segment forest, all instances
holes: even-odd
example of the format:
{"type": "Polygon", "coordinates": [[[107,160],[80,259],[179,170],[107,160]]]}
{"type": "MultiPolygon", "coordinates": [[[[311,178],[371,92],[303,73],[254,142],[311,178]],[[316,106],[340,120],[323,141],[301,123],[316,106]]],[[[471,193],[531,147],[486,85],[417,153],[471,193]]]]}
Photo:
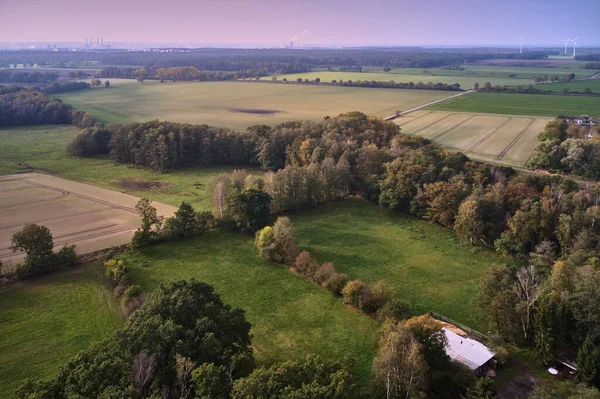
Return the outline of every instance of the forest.
{"type": "Polygon", "coordinates": [[[600,178],[600,141],[598,137],[598,127],[584,126],[568,123],[563,119],[557,119],[547,125],[544,131],[538,136],[538,143],[527,165],[533,169],[544,169],[556,172],[569,173],[587,178],[596,180],[600,178]]]}

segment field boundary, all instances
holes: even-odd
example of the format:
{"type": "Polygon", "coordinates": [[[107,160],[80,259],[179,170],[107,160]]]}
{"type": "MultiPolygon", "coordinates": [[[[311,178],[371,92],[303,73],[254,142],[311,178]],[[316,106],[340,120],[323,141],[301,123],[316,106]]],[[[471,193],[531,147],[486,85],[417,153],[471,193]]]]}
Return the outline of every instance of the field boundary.
{"type": "Polygon", "coordinates": [[[393,120],[402,115],[405,115],[423,108],[429,106],[454,98],[467,94],[471,93],[476,90],[470,90],[464,91],[457,94],[453,95],[437,100],[432,101],[418,106],[402,112],[392,115],[383,119],[386,121],[393,120]]]}

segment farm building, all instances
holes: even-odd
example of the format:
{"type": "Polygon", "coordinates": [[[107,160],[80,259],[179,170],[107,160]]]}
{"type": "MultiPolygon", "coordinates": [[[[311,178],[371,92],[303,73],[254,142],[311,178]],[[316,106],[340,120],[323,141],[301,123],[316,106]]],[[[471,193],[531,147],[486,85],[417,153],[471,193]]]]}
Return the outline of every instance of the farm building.
{"type": "Polygon", "coordinates": [[[457,361],[474,370],[477,375],[495,375],[494,371],[495,367],[494,353],[488,347],[477,341],[467,336],[462,336],[446,328],[442,328],[447,338],[446,353],[451,359],[457,361]]]}

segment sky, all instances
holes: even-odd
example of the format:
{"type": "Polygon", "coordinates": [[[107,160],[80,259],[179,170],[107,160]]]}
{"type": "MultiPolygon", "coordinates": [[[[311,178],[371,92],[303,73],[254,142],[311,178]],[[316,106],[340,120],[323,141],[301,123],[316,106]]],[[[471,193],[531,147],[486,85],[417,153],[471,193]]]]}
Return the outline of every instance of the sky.
{"type": "Polygon", "coordinates": [[[600,0],[244,0],[0,0],[0,42],[85,42],[86,37],[103,37],[105,43],[160,43],[241,46],[278,46],[295,37],[295,45],[348,46],[386,45],[407,46],[413,45],[422,46],[513,45],[523,38],[525,45],[560,45],[562,40],[580,37],[579,46],[600,45],[600,0]]]}

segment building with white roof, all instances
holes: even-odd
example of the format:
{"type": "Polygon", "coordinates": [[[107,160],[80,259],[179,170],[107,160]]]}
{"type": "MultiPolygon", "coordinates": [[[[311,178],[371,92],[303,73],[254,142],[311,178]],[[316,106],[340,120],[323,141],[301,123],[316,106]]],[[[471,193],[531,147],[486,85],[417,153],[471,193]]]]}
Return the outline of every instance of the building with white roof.
{"type": "Polygon", "coordinates": [[[459,335],[451,331],[446,328],[442,328],[447,338],[446,353],[450,358],[463,364],[473,370],[479,375],[481,374],[481,367],[487,364],[496,355],[488,347],[477,341],[466,336],[459,335]]]}

